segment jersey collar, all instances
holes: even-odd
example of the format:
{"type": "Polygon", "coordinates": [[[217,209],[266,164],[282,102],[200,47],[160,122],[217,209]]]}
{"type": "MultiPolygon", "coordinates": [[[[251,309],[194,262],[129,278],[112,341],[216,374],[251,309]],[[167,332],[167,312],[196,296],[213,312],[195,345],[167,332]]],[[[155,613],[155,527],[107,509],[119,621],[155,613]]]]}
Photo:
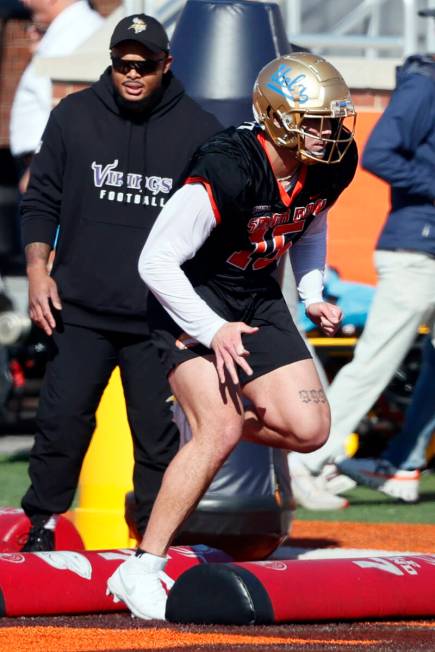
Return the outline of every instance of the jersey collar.
{"type": "MultiPolygon", "coordinates": [[[[285,189],[283,185],[273,173],[278,186],[281,200],[288,209],[292,202],[302,189],[303,188],[307,172],[307,167],[304,163],[300,169],[299,178],[289,194],[285,189]]],[[[266,140],[263,134],[259,132],[256,137],[264,151],[270,165],[272,164],[266,147],[266,140]]]]}

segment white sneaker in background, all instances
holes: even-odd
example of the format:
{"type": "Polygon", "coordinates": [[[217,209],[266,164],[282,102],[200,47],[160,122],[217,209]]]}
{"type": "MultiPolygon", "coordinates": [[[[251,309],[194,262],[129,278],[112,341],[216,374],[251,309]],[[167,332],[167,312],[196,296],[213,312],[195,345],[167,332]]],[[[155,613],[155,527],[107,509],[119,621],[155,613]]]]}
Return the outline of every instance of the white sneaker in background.
{"type": "Polygon", "coordinates": [[[107,593],[114,595],[114,601],[123,601],[132,613],[136,616],[143,619],[154,619],[165,620],[165,615],[167,595],[162,585],[159,575],[164,568],[168,559],[145,553],[140,556],[133,555],[120,565],[108,580],[107,585],[107,593]]]}
{"type": "Polygon", "coordinates": [[[192,437],[191,429],[189,423],[185,414],[179,403],[175,400],[172,407],[173,416],[172,418],[178,429],[180,434],[180,448],[190,441],[192,437]]]}
{"type": "Polygon", "coordinates": [[[332,463],[326,463],[323,467],[319,475],[316,480],[320,487],[334,495],[346,493],[355,487],[357,483],[350,477],[340,472],[336,464],[332,463]]]}
{"type": "Polygon", "coordinates": [[[393,466],[390,462],[386,460],[366,458],[367,459],[355,459],[351,458],[342,460],[336,464],[342,472],[351,477],[358,483],[380,491],[385,494],[408,503],[413,503],[418,501],[419,495],[419,484],[420,474],[418,470],[412,471],[400,470],[393,466]]]}
{"type": "Polygon", "coordinates": [[[340,496],[336,496],[321,488],[317,482],[317,478],[314,477],[301,461],[298,455],[293,455],[290,453],[288,457],[291,485],[293,495],[297,503],[303,507],[310,510],[319,510],[323,511],[343,509],[349,505],[348,501],[340,496]]]}

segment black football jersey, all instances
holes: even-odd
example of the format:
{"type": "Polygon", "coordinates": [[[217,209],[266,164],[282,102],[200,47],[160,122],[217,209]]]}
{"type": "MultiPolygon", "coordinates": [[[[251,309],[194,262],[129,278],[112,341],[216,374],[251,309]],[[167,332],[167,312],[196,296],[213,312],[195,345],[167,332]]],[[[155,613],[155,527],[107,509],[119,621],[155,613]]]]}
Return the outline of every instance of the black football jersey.
{"type": "Polygon", "coordinates": [[[302,165],[296,186],[288,193],[275,177],[265,151],[263,133],[256,123],[246,123],[237,128],[231,127],[208,140],[196,153],[190,166],[186,183],[202,183],[207,189],[216,219],[217,225],[193,259],[184,264],[183,269],[194,285],[205,283],[210,279],[226,285],[260,287],[275,269],[279,258],[293,245],[320,212],[331,207],[354,176],[358,159],[356,146],[353,142],[340,163],[329,165],[322,164],[302,165]]]}

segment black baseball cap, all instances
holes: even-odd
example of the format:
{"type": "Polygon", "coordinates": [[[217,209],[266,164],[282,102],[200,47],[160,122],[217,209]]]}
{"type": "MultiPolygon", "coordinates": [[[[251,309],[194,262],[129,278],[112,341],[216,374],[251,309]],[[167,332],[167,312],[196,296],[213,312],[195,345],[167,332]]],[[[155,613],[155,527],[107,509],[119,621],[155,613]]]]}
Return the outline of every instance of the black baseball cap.
{"type": "Polygon", "coordinates": [[[435,18],[435,7],[433,8],[431,8],[418,11],[418,15],[422,16],[423,17],[431,17],[435,18]]]}
{"type": "Polygon", "coordinates": [[[160,51],[169,52],[169,40],[165,30],[159,21],[152,17],[144,14],[135,14],[124,18],[119,22],[115,28],[110,41],[110,49],[125,41],[134,41],[140,43],[151,51],[156,53],[160,51]]]}

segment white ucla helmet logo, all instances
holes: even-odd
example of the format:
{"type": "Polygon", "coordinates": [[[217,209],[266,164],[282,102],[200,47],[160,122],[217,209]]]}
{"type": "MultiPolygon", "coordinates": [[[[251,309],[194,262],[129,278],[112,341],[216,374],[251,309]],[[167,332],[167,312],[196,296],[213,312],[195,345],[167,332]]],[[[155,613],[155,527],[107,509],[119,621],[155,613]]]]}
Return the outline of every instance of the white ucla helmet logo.
{"type": "Polygon", "coordinates": [[[137,17],[134,17],[132,23],[128,29],[130,29],[134,30],[135,34],[138,34],[146,30],[147,26],[145,22],[141,18],[137,17]]]}

